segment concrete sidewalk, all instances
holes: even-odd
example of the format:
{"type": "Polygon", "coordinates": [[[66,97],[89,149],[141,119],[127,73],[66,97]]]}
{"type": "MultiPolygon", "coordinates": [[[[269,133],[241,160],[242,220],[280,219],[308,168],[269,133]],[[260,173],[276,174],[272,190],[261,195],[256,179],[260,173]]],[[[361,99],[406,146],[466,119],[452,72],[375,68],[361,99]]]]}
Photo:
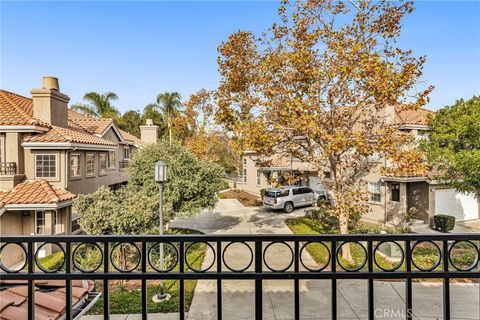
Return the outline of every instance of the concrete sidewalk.
{"type": "MultiPolygon", "coordinates": [[[[170,226],[196,229],[207,233],[224,234],[261,234],[265,233],[276,234],[292,234],[284,222],[286,218],[304,215],[302,210],[297,210],[293,213],[271,212],[258,208],[248,208],[231,199],[222,199],[212,212],[204,212],[194,217],[173,221],[170,226]]],[[[254,281],[224,281],[222,283],[222,310],[224,319],[247,320],[254,319],[254,281]]],[[[263,285],[263,319],[287,320],[294,319],[293,280],[264,280],[263,285]]],[[[301,319],[330,319],[331,297],[331,280],[301,280],[300,285],[300,304],[301,319]]],[[[367,282],[363,280],[339,280],[337,285],[338,309],[338,319],[368,319],[367,298],[367,282]]],[[[377,319],[405,319],[405,286],[403,282],[375,281],[375,303],[377,319]]],[[[414,283],[413,294],[415,319],[424,320],[442,319],[442,292],[443,288],[441,283],[414,283]]],[[[478,284],[451,284],[451,301],[452,319],[467,319],[476,320],[480,319],[480,288],[478,284]]],[[[188,320],[216,319],[216,281],[203,280],[198,282],[188,316],[188,320]]],[[[225,262],[232,268],[241,269],[247,265],[251,258],[250,250],[240,243],[229,247],[225,253],[225,262]]],[[[266,258],[272,268],[282,268],[288,265],[291,259],[288,248],[276,245],[269,249],[266,258]]],[[[316,263],[305,250],[302,255],[302,260],[307,266],[316,267],[316,263]]],[[[208,250],[202,267],[207,268],[213,262],[213,252],[208,250]]],[[[227,270],[224,263],[222,269],[227,270]]],[[[209,270],[215,270],[215,265],[209,270]]],[[[253,248],[253,243],[248,244],[253,248]]],[[[268,270],[265,265],[263,270],[268,270]]],[[[252,266],[247,270],[252,270],[252,266]]]]}

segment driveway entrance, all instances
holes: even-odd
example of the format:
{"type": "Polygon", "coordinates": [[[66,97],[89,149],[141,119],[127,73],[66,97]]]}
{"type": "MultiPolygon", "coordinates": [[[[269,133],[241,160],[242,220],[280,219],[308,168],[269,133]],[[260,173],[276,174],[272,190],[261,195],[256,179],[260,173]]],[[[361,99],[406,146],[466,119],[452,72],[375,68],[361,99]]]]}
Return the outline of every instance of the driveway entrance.
{"type": "MultiPolygon", "coordinates": [[[[236,200],[230,199],[221,199],[214,210],[203,212],[196,216],[171,222],[171,226],[196,229],[206,233],[227,234],[292,234],[284,222],[286,218],[304,215],[304,209],[297,210],[290,214],[268,211],[262,208],[245,207],[236,200]]],[[[224,280],[222,284],[222,307],[224,319],[247,320],[254,319],[254,281],[224,280]]],[[[290,320],[294,318],[293,280],[264,280],[263,285],[263,307],[264,319],[290,320]]],[[[367,282],[363,280],[337,280],[338,318],[342,320],[355,319],[367,319],[367,282]]],[[[330,319],[330,280],[301,280],[300,287],[301,319],[330,319]]],[[[375,303],[377,319],[405,319],[405,282],[375,281],[375,303]]],[[[437,283],[414,283],[413,295],[415,319],[442,319],[442,283],[437,283]]],[[[478,284],[451,284],[451,290],[453,319],[480,319],[480,289],[478,284]]],[[[188,320],[216,319],[216,281],[202,280],[198,282],[188,316],[188,320]]],[[[226,263],[239,270],[249,258],[249,249],[242,245],[232,246],[226,250],[226,263]]],[[[287,248],[276,248],[267,259],[275,267],[280,268],[290,262],[287,248]]],[[[312,267],[316,266],[312,258],[305,251],[301,256],[304,262],[312,267]]],[[[213,260],[213,252],[209,250],[204,262],[204,267],[209,267],[213,260]]],[[[223,263],[222,268],[226,268],[223,263]]]]}

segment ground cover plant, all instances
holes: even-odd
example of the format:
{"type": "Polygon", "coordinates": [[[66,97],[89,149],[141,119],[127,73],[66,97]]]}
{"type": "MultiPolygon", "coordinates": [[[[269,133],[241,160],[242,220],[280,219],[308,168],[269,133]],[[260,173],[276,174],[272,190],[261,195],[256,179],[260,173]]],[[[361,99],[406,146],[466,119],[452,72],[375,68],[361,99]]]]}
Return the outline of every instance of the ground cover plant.
{"type": "MultiPolygon", "coordinates": [[[[286,220],[287,225],[294,234],[338,234],[339,230],[329,230],[320,222],[310,217],[300,217],[286,220]]],[[[451,248],[451,259],[457,268],[462,269],[467,269],[476,263],[477,259],[475,251],[474,244],[478,247],[480,243],[460,242],[451,248]]],[[[438,251],[434,245],[430,243],[419,243],[412,251],[412,259],[419,268],[426,269],[432,268],[437,262],[439,258],[438,251]]],[[[403,233],[401,228],[390,227],[364,222],[360,222],[351,230],[351,234],[379,234],[384,232],[389,233],[403,233]]],[[[359,244],[350,244],[353,259],[350,262],[339,255],[339,263],[347,269],[355,269],[361,265],[365,258],[365,252],[359,244]]],[[[377,252],[375,256],[374,271],[381,271],[381,268],[389,271],[398,267],[398,270],[405,270],[405,265],[403,262],[399,267],[399,262],[377,252]]],[[[304,247],[319,266],[323,266],[328,262],[329,254],[325,247],[317,243],[312,243],[304,247]]],[[[451,281],[469,282],[469,279],[452,279],[451,281]]],[[[332,250],[330,243],[326,242],[324,243],[331,252],[332,250]]],[[[442,262],[434,269],[437,270],[442,270],[442,262]]],[[[450,262],[449,269],[454,270],[454,266],[450,262]]],[[[360,271],[367,271],[367,266],[365,265],[360,271]]],[[[437,245],[442,249],[442,244],[438,241],[437,245]]],[[[403,244],[399,243],[403,250],[403,244]]],[[[338,266],[336,270],[341,270],[338,266]]],[[[413,265],[412,269],[416,269],[413,265]]]]}
{"type": "Polygon", "coordinates": [[[236,199],[241,202],[244,206],[251,207],[259,206],[263,205],[262,199],[259,197],[250,193],[237,189],[233,189],[220,193],[219,198],[224,199],[236,199]]]}
{"type": "MultiPolygon", "coordinates": [[[[142,312],[141,305],[141,281],[137,280],[123,282],[121,281],[110,281],[110,313],[115,314],[137,314],[142,312]]],[[[165,291],[171,295],[171,299],[158,303],[154,303],[151,298],[160,292],[160,286],[159,281],[147,281],[147,301],[149,313],[158,313],[179,312],[179,281],[175,280],[165,280],[164,285],[165,291]]],[[[196,269],[201,269],[207,247],[205,243],[198,243],[191,246],[186,254],[186,258],[191,266],[196,269]]],[[[197,281],[192,280],[184,281],[185,305],[187,311],[190,306],[192,301],[197,281]]],[[[101,296],[94,306],[89,310],[88,314],[103,314],[103,296],[101,296]]],[[[169,233],[178,234],[202,234],[194,230],[175,229],[169,231],[169,233]]],[[[103,289],[101,280],[100,281],[95,284],[95,290],[101,292],[103,289]]],[[[178,262],[171,272],[178,272],[179,268],[178,262]]],[[[167,261],[164,268],[169,269],[169,264],[167,261]]],[[[186,273],[190,269],[185,265],[186,273]]],[[[150,271],[154,270],[150,267],[150,271]]]]}

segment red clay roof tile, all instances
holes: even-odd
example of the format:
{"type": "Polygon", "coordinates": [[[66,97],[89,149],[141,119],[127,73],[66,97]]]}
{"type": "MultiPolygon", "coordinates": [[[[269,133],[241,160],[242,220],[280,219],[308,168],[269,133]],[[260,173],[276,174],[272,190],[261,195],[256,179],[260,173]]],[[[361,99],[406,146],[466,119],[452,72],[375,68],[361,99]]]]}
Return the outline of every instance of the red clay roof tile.
{"type": "Polygon", "coordinates": [[[50,183],[44,180],[34,180],[30,181],[26,181],[15,186],[12,190],[0,193],[0,208],[10,204],[55,204],[75,198],[74,194],[62,188],[50,185],[50,183]]]}

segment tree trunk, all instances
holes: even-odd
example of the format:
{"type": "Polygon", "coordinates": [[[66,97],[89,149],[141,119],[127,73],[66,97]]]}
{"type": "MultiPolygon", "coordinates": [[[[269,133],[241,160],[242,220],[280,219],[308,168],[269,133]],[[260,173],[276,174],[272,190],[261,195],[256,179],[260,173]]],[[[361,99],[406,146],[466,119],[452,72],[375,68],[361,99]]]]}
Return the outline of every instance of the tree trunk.
{"type": "MultiPolygon", "coordinates": [[[[340,230],[340,234],[348,234],[348,217],[347,213],[343,210],[341,210],[341,213],[339,217],[340,230]]],[[[347,243],[342,246],[342,258],[348,261],[349,262],[353,262],[353,260],[350,248],[350,245],[351,244],[347,243]]]]}
{"type": "MultiPolygon", "coordinates": [[[[342,191],[341,184],[337,180],[337,173],[333,170],[333,174],[336,181],[330,193],[331,201],[331,205],[334,207],[339,219],[339,226],[340,234],[348,234],[348,222],[349,218],[348,214],[343,206],[345,201],[338,201],[338,196],[342,197],[343,196],[341,192],[342,191]]],[[[342,246],[342,258],[349,262],[353,262],[352,256],[349,243],[347,243],[342,246]]],[[[332,252],[335,252],[336,248],[332,248],[332,252]]],[[[332,165],[332,169],[336,167],[332,165]]]]}
{"type": "Polygon", "coordinates": [[[169,143],[171,146],[172,142],[172,127],[171,123],[168,123],[169,139],[169,143]]]}

